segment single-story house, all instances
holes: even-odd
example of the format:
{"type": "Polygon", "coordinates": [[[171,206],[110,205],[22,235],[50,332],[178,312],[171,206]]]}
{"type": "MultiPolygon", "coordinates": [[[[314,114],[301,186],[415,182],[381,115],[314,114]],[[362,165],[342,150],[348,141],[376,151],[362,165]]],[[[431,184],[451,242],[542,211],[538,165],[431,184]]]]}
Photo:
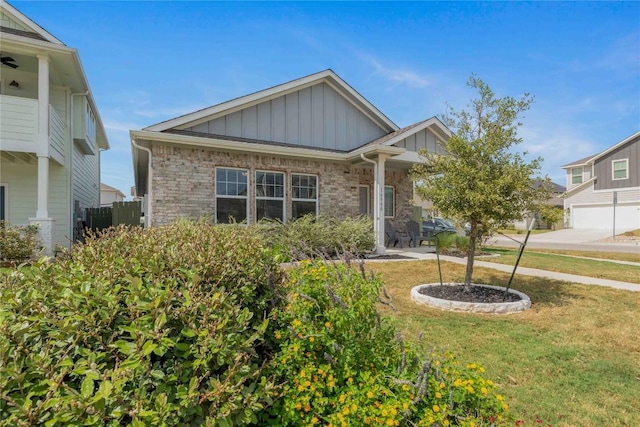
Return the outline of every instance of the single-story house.
{"type": "Polygon", "coordinates": [[[5,1],[0,0],[0,35],[1,47],[0,82],[0,219],[15,225],[37,224],[40,243],[46,254],[52,254],[56,245],[69,247],[72,240],[82,232],[82,217],[85,208],[98,207],[100,203],[100,152],[109,149],[107,137],[81,62],[77,50],[66,45],[5,1]]]}
{"type": "Polygon", "coordinates": [[[369,215],[373,217],[378,251],[384,251],[384,223],[387,219],[400,228],[413,216],[413,184],[407,173],[413,164],[422,161],[417,150],[424,149],[434,152],[443,152],[439,142],[450,138],[450,132],[435,116],[401,129],[332,70],[326,70],[144,128],[130,131],[132,149],[136,196],[144,198],[145,226],[166,224],[180,217],[196,218],[209,215],[216,223],[241,222],[253,223],[263,218],[273,218],[285,221],[310,213],[346,217],[369,215]]]}
{"type": "Polygon", "coordinates": [[[614,229],[618,231],[640,229],[640,131],[597,154],[567,164],[561,167],[566,170],[567,190],[564,197],[565,220],[569,228],[582,229],[614,229]]]}

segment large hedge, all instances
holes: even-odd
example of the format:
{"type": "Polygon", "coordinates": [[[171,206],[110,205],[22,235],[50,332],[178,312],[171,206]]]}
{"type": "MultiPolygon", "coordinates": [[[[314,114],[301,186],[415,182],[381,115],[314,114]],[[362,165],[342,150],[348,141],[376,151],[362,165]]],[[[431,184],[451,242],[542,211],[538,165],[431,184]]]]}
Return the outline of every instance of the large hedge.
{"type": "Polygon", "coordinates": [[[262,363],[269,359],[272,350],[265,333],[270,312],[278,304],[281,273],[273,258],[251,231],[240,226],[218,227],[184,221],[168,227],[145,230],[138,228],[110,230],[100,237],[92,237],[55,263],[42,262],[2,277],[0,284],[0,426],[46,425],[54,426],[107,425],[113,426],[228,425],[246,424],[256,420],[255,413],[269,403],[269,383],[261,378],[262,363]]]}

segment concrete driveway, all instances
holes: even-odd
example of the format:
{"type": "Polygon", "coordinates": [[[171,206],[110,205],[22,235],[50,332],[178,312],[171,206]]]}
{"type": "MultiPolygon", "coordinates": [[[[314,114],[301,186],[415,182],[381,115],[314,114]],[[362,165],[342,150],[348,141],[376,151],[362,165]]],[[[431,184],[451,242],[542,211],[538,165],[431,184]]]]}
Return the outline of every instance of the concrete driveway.
{"type": "MultiPolygon", "coordinates": [[[[612,236],[612,231],[608,230],[590,230],[565,229],[561,230],[539,234],[532,234],[529,238],[527,248],[540,248],[573,250],[596,251],[626,253],[640,253],[640,242],[602,241],[612,236]]],[[[490,246],[495,246],[518,247],[520,242],[524,241],[526,234],[509,236],[518,241],[518,243],[504,236],[496,235],[486,243],[490,246]]]]}

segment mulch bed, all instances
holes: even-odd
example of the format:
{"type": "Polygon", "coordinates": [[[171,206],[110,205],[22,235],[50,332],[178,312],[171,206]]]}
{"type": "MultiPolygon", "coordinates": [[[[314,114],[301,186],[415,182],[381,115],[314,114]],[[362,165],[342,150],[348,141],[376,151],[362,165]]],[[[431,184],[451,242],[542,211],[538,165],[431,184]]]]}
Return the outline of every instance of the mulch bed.
{"type": "Polygon", "coordinates": [[[435,298],[451,301],[475,303],[491,303],[514,302],[522,300],[519,295],[511,293],[505,293],[504,291],[485,287],[471,285],[470,291],[466,293],[464,285],[440,285],[436,286],[423,287],[418,291],[422,294],[435,298]]]}
{"type": "Polygon", "coordinates": [[[396,254],[385,254],[383,255],[375,255],[365,256],[366,261],[385,260],[397,260],[416,259],[414,258],[396,254]]]}

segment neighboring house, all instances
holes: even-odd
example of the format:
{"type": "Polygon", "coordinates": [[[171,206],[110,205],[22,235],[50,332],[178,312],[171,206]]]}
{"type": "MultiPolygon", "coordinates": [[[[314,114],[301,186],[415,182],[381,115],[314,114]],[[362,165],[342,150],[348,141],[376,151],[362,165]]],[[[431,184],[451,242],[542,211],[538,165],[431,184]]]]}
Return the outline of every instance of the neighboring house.
{"type": "Polygon", "coordinates": [[[640,132],[638,132],[598,154],[561,166],[566,170],[567,182],[564,205],[568,227],[579,229],[613,229],[615,220],[615,231],[622,231],[640,228],[640,132]]]}
{"type": "Polygon", "coordinates": [[[104,207],[108,207],[112,206],[114,202],[120,202],[124,201],[125,195],[120,190],[105,184],[101,183],[100,186],[100,206],[104,207]]]}
{"type": "MultiPolygon", "coordinates": [[[[555,230],[563,228],[563,222],[561,218],[558,223],[552,223],[544,219],[538,212],[534,212],[533,215],[530,214],[522,220],[514,223],[513,228],[525,230],[529,227],[532,216],[536,221],[534,225],[534,229],[548,229],[555,230]]],[[[546,201],[547,205],[552,206],[560,211],[563,211],[564,201],[563,196],[566,190],[564,186],[551,182],[551,185],[553,189],[553,194],[551,198],[546,201]]],[[[534,187],[538,188],[541,182],[540,180],[534,180],[534,187]]]]}
{"type": "Polygon", "coordinates": [[[100,203],[100,151],[108,149],[109,144],[77,52],[60,41],[3,0],[0,0],[0,36],[1,40],[0,93],[0,218],[16,225],[39,224],[39,236],[46,253],[51,254],[55,245],[69,246],[79,219],[75,214],[87,207],[97,207],[100,203]]]}
{"type": "Polygon", "coordinates": [[[414,163],[422,161],[417,152],[421,148],[442,153],[439,142],[451,137],[449,130],[434,117],[401,129],[330,69],[302,78],[160,123],[131,133],[136,196],[144,196],[145,225],[150,226],[166,224],[180,217],[210,216],[216,223],[243,222],[253,223],[263,218],[272,218],[284,221],[310,213],[350,217],[364,214],[373,216],[378,251],[384,251],[384,220],[389,219],[398,227],[413,216],[413,184],[407,173],[414,163]]]}

